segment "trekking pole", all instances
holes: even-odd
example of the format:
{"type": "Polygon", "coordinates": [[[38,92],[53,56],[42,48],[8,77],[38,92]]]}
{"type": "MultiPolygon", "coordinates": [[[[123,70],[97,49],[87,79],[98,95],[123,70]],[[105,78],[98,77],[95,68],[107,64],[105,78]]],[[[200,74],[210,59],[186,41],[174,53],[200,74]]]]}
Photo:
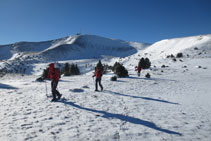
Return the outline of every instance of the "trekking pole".
{"type": "Polygon", "coordinates": [[[45,82],[46,94],[47,99],[48,97],[47,84],[45,80],[45,82]]]}
{"type": "Polygon", "coordinates": [[[94,75],[93,77],[92,75],[92,79],[95,86],[95,84],[94,75]]]}
{"type": "Polygon", "coordinates": [[[92,79],[93,77],[93,82],[95,82],[94,76],[95,77],[93,74],[92,79]]]}

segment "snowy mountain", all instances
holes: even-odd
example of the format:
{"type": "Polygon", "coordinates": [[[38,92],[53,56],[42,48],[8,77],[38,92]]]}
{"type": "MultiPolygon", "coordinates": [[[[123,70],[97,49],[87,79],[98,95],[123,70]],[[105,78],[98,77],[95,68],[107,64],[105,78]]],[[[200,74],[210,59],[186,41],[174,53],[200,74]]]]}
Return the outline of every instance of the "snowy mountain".
{"type": "Polygon", "coordinates": [[[0,45],[0,56],[1,54],[0,60],[5,62],[1,65],[3,70],[5,69],[10,72],[14,72],[14,68],[21,65],[25,65],[29,64],[30,65],[35,63],[52,62],[69,60],[92,59],[100,59],[106,56],[117,57],[126,57],[131,55],[135,53],[140,49],[146,48],[150,44],[143,43],[129,42],[121,40],[114,39],[110,39],[93,35],[74,35],[76,36],[71,36],[55,40],[43,42],[21,42],[13,44],[7,45],[0,45]]]}
{"type": "Polygon", "coordinates": [[[47,140],[51,141],[60,140],[64,141],[75,140],[85,140],[114,141],[118,140],[125,141],[129,140],[134,141],[140,140],[147,141],[194,141],[192,140],[210,141],[211,135],[211,113],[210,109],[211,105],[211,97],[210,92],[211,76],[210,72],[211,64],[211,34],[190,37],[162,40],[151,45],[147,44],[110,39],[91,35],[77,35],[50,41],[36,43],[22,42],[14,44],[0,46],[1,59],[0,68],[14,73],[4,75],[0,80],[0,105],[1,109],[0,114],[0,141],[15,140],[47,140]],[[66,77],[61,77],[59,82],[58,89],[62,94],[62,100],[55,102],[50,102],[51,98],[47,97],[51,95],[50,81],[40,82],[34,81],[50,63],[55,61],[61,63],[77,63],[83,73],[82,75],[66,77]],[[129,72],[129,77],[123,78],[118,78],[116,82],[109,79],[114,75],[112,71],[102,76],[102,84],[105,89],[101,92],[94,92],[95,86],[95,82],[92,78],[93,70],[99,58],[101,58],[102,63],[112,65],[117,61],[121,62],[129,72]],[[134,68],[138,63],[141,57],[148,57],[151,61],[151,69],[141,70],[141,75],[139,78],[134,68]],[[23,72],[26,67],[28,75],[18,75],[23,72]],[[151,76],[151,78],[144,77],[148,72],[151,76]],[[182,53],[183,57],[176,57],[178,53],[182,53]],[[19,67],[17,74],[13,72],[19,67]],[[170,55],[175,57],[168,57],[170,55]]]}
{"type": "Polygon", "coordinates": [[[38,56],[46,58],[48,61],[57,60],[55,61],[64,60],[85,59],[96,58],[100,58],[104,56],[123,57],[131,55],[137,52],[137,48],[144,48],[150,44],[138,43],[128,42],[126,41],[114,39],[110,39],[93,35],[74,35],[76,36],[71,36],[60,39],[50,41],[42,42],[19,42],[14,44],[6,45],[1,45],[0,47],[1,57],[0,59],[2,60],[14,58],[13,56],[17,56],[17,54],[26,55],[33,57],[38,56]]]}
{"type": "MultiPolygon", "coordinates": [[[[76,36],[70,37],[62,41],[58,42],[42,52],[41,52],[40,56],[49,56],[47,57],[53,60],[56,59],[57,61],[60,60],[69,60],[90,59],[95,58],[97,59],[102,57],[103,56],[124,57],[129,56],[137,52],[137,51],[136,47],[131,45],[130,42],[119,40],[110,39],[92,35],[84,35],[80,36],[76,36]],[[55,51],[57,55],[56,57],[55,55],[55,51]]],[[[145,48],[148,44],[144,44],[138,43],[143,47],[141,48],[145,48]]]]}

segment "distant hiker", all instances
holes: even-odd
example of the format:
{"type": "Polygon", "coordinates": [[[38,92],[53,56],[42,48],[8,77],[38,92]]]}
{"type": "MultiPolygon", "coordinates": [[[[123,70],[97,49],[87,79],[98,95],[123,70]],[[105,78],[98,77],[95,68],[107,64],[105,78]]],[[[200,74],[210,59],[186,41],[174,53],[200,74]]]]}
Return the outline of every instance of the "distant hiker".
{"type": "Polygon", "coordinates": [[[101,88],[101,92],[103,89],[103,87],[101,83],[101,79],[103,74],[103,71],[101,67],[96,67],[95,72],[93,76],[94,77],[96,77],[95,84],[95,91],[98,91],[98,83],[101,88]]]}
{"type": "Polygon", "coordinates": [[[141,67],[139,65],[137,68],[136,66],[136,70],[139,77],[140,77],[141,67]]]}
{"type": "Polygon", "coordinates": [[[51,79],[51,86],[52,94],[53,98],[52,101],[55,101],[61,98],[61,95],[57,89],[57,87],[59,79],[59,70],[54,67],[54,63],[50,63],[52,64],[49,64],[49,69],[48,78],[51,79]],[[58,96],[58,98],[55,97],[58,96]]]}

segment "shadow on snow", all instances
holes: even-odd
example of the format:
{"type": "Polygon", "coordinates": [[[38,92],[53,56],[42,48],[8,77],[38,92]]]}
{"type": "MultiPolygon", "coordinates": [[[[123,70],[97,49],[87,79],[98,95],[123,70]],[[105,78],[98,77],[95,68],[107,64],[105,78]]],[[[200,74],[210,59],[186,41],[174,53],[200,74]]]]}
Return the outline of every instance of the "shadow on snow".
{"type": "Polygon", "coordinates": [[[179,135],[182,136],[182,134],[178,132],[173,131],[166,129],[162,129],[164,128],[157,127],[157,125],[152,122],[147,121],[143,120],[133,117],[123,115],[119,114],[115,114],[99,110],[92,109],[83,107],[80,106],[71,102],[65,101],[60,101],[61,103],[69,105],[79,109],[88,111],[96,113],[103,114],[102,117],[104,118],[111,119],[109,118],[114,118],[127,122],[135,124],[142,125],[155,130],[163,132],[169,134],[179,135]]]}
{"type": "Polygon", "coordinates": [[[17,89],[17,88],[9,85],[0,83],[0,89],[17,89]]]}
{"type": "Polygon", "coordinates": [[[155,101],[160,102],[171,104],[174,104],[179,105],[179,103],[170,102],[165,100],[156,99],[148,97],[147,97],[133,96],[125,94],[121,94],[121,93],[114,92],[107,90],[103,91],[106,92],[108,92],[108,94],[111,94],[123,96],[127,97],[136,98],[147,100],[155,101]]]}
{"type": "Polygon", "coordinates": [[[137,79],[148,80],[161,81],[171,81],[176,82],[176,80],[167,79],[159,78],[147,78],[135,77],[131,76],[127,78],[132,79],[137,79]]]}

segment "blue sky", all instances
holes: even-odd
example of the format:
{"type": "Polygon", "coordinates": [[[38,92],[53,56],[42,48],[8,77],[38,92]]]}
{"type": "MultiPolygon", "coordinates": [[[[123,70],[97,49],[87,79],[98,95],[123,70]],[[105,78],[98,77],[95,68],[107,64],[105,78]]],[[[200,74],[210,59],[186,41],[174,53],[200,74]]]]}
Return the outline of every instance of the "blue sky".
{"type": "Polygon", "coordinates": [[[0,44],[5,44],[23,41],[43,41],[60,38],[82,32],[82,34],[92,34],[110,38],[122,39],[123,40],[151,43],[164,39],[170,38],[190,36],[202,34],[211,34],[211,0],[0,0],[0,44]]]}

